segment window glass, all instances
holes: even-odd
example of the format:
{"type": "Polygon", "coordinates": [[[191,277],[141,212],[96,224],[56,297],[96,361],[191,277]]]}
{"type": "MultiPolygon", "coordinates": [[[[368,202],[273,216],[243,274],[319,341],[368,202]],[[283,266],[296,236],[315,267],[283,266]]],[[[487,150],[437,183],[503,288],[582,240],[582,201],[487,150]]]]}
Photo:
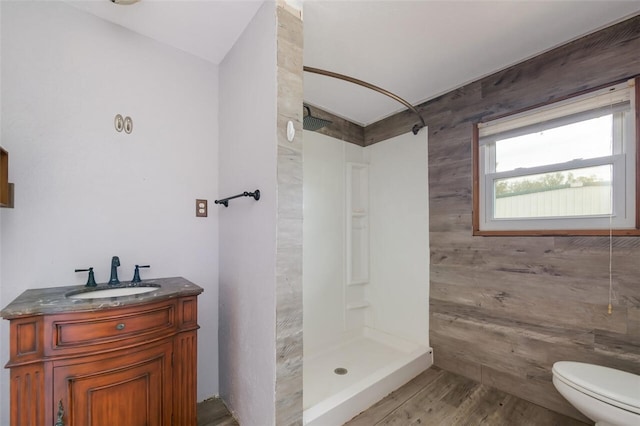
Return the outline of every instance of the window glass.
{"type": "Polygon", "coordinates": [[[502,140],[495,141],[496,157],[495,171],[498,172],[570,161],[576,159],[596,158],[612,154],[612,114],[601,117],[587,120],[537,132],[502,140]]]}
{"type": "Polygon", "coordinates": [[[576,169],[511,178],[500,179],[494,180],[495,204],[494,215],[495,219],[518,218],[534,218],[576,216],[589,216],[608,215],[612,214],[612,200],[611,196],[612,170],[610,165],[576,169]]]}

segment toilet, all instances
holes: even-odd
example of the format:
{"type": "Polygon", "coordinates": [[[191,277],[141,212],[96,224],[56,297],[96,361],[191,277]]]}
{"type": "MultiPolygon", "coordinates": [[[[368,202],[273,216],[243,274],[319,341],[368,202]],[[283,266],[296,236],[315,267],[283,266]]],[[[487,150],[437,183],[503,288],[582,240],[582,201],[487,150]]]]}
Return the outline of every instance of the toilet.
{"type": "Polygon", "coordinates": [[[576,409],[592,420],[596,422],[596,426],[640,426],[640,376],[630,373],[606,367],[584,363],[567,361],[559,361],[554,364],[552,369],[554,385],[561,395],[567,399],[576,409]]]}

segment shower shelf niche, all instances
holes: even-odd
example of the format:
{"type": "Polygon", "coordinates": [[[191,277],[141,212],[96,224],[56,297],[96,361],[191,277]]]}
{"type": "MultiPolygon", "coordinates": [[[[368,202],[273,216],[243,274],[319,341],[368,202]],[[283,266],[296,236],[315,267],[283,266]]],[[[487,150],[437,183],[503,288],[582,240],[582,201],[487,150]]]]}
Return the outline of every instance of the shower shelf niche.
{"type": "Polygon", "coordinates": [[[344,290],[345,324],[345,330],[352,330],[358,329],[366,325],[371,305],[367,299],[369,279],[369,164],[348,162],[346,166],[346,277],[344,290]]]}
{"type": "Polygon", "coordinates": [[[347,251],[347,283],[366,284],[369,280],[369,228],[368,205],[369,165],[361,163],[347,163],[346,195],[347,201],[348,223],[346,235],[347,251]]]}

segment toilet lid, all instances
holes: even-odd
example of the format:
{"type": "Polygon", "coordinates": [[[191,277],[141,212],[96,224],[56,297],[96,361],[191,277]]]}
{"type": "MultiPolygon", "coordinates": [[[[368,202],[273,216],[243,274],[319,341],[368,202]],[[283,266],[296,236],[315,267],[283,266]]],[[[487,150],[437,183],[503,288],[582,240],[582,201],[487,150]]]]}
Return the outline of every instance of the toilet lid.
{"type": "Polygon", "coordinates": [[[603,401],[627,410],[640,414],[640,376],[614,369],[601,366],[577,362],[561,361],[553,364],[553,374],[575,388],[603,401]]]}

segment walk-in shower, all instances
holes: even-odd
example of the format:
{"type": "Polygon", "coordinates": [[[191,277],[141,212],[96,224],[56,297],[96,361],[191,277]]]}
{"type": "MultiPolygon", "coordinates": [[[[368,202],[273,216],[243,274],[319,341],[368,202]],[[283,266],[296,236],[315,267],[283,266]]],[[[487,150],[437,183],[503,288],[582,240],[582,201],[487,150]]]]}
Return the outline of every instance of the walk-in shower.
{"type": "Polygon", "coordinates": [[[304,423],[308,425],[336,426],[342,424],[430,366],[432,362],[428,339],[428,288],[429,282],[427,148],[427,132],[409,133],[364,148],[315,132],[305,131],[303,139],[304,159],[303,289],[304,299],[304,423]]]}

